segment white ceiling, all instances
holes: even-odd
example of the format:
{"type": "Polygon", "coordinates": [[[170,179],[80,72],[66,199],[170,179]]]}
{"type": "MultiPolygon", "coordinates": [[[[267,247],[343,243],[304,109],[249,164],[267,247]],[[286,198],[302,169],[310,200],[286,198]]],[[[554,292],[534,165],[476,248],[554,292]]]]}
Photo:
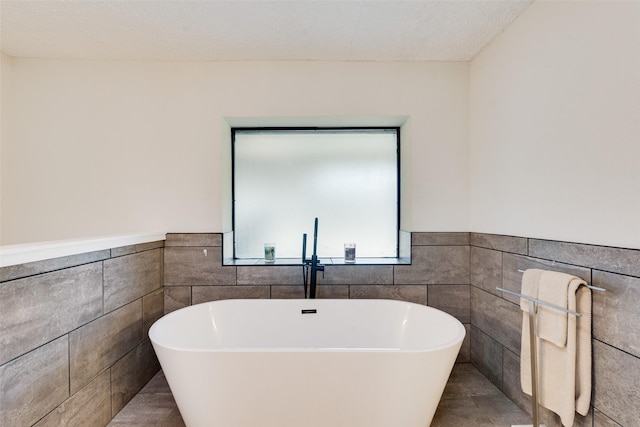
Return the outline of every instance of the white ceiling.
{"type": "Polygon", "coordinates": [[[16,57],[59,58],[172,60],[330,60],[353,61],[468,61],[516,18],[534,0],[428,0],[424,1],[352,0],[315,1],[301,0],[276,1],[160,0],[0,0],[0,25],[1,51],[16,57]]]}

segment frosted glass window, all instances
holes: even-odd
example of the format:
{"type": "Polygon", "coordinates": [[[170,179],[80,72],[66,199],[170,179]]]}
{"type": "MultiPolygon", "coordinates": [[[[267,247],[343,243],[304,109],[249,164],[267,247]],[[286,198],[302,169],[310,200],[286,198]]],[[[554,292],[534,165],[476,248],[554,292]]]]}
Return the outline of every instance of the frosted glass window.
{"type": "Polygon", "coordinates": [[[357,257],[398,257],[399,173],[398,167],[399,129],[389,129],[332,129],[298,130],[233,129],[233,177],[235,258],[263,258],[265,243],[276,243],[276,258],[300,258],[302,250],[302,234],[307,233],[307,256],[312,252],[314,218],[319,218],[318,257],[344,257],[344,243],[357,243],[357,257]]]}

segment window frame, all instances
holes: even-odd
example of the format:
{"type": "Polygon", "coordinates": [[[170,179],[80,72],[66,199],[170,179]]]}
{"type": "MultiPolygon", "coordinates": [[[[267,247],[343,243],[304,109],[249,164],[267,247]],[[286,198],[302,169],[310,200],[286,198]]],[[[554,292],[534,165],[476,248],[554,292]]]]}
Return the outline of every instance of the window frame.
{"type": "MultiPolygon", "coordinates": [[[[232,241],[232,263],[254,263],[260,259],[252,258],[238,258],[236,251],[236,239],[235,235],[236,225],[236,152],[235,146],[236,142],[236,132],[249,131],[263,132],[278,131],[322,132],[341,131],[349,132],[382,130],[395,132],[396,140],[396,211],[395,230],[396,238],[395,257],[379,257],[375,258],[363,257],[358,257],[358,264],[403,264],[408,263],[401,258],[401,186],[401,126],[395,126],[231,126],[230,130],[231,136],[231,211],[232,241]]],[[[281,265],[292,265],[294,258],[277,259],[276,264],[281,265]]]]}

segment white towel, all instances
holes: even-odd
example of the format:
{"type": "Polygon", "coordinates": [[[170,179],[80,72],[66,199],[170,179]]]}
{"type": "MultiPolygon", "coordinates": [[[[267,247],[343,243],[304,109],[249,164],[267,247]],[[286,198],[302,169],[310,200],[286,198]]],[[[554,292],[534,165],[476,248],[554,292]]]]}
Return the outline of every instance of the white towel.
{"type": "MultiPolygon", "coordinates": [[[[521,294],[533,298],[538,299],[538,288],[541,276],[544,270],[536,269],[527,269],[523,274],[521,285],[521,294]]],[[[528,308],[529,304],[527,299],[521,299],[520,302],[521,309],[526,313],[528,313],[528,308]]]]}
{"type": "MultiPolygon", "coordinates": [[[[562,292],[557,292],[559,286],[566,290],[566,303],[547,301],[559,305],[563,304],[567,309],[579,312],[581,316],[577,317],[572,315],[555,317],[559,324],[555,326],[551,323],[554,317],[548,317],[542,321],[538,320],[537,325],[543,326],[551,340],[537,338],[539,387],[539,404],[560,415],[563,426],[573,426],[575,411],[585,416],[589,409],[591,389],[591,294],[584,281],[574,276],[558,273],[539,270],[527,270],[523,276],[521,294],[544,300],[540,295],[540,285],[556,287],[542,292],[543,295],[556,295],[562,300],[562,292]],[[551,341],[562,341],[566,330],[566,338],[560,347],[551,341]]],[[[527,308],[523,312],[521,355],[521,381],[523,392],[532,395],[531,379],[528,310],[528,302],[522,298],[520,307],[527,308]]],[[[543,314],[539,308],[539,315],[543,314]]]]}
{"type": "MultiPolygon", "coordinates": [[[[574,280],[578,281],[582,284],[587,285],[584,281],[574,276],[568,274],[557,272],[544,271],[540,277],[538,292],[538,299],[569,310],[568,302],[569,294],[571,293],[575,294],[575,290],[570,290],[574,280]]],[[[568,325],[569,314],[541,304],[538,311],[537,328],[538,337],[554,344],[560,347],[564,347],[567,343],[568,325]]]]}

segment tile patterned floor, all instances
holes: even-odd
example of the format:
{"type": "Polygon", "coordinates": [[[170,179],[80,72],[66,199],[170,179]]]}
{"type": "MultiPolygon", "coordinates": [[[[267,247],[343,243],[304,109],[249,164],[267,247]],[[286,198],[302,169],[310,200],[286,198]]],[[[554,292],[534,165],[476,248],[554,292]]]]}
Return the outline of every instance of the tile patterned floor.
{"type": "Polygon", "coordinates": [[[470,364],[459,364],[454,367],[431,425],[431,427],[509,427],[513,425],[522,425],[531,424],[531,418],[509,399],[483,375],[470,364]]]}
{"type": "MultiPolygon", "coordinates": [[[[430,427],[509,427],[513,424],[531,424],[530,418],[505,396],[485,377],[469,364],[459,364],[454,368],[432,423],[430,427]]],[[[139,427],[146,426],[169,427],[185,427],[163,373],[159,372],[116,416],[107,427],[139,427]]]]}

